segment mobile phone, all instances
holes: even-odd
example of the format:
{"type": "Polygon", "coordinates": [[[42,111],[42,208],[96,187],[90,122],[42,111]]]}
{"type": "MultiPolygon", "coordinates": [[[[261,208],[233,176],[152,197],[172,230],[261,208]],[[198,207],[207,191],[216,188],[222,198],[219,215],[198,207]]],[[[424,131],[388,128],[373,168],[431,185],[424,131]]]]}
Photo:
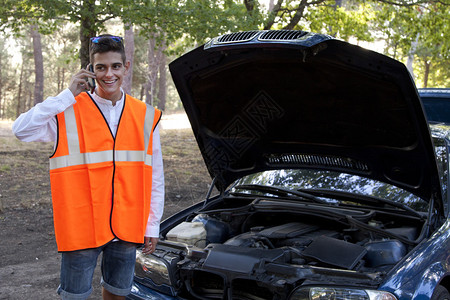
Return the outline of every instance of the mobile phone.
{"type": "MultiPolygon", "coordinates": [[[[88,77],[87,80],[88,80],[88,84],[91,89],[92,92],[94,90],[96,86],[95,79],[93,78],[88,77]]],[[[94,72],[93,65],[91,64],[89,64],[88,69],[90,72],[94,72]]]]}

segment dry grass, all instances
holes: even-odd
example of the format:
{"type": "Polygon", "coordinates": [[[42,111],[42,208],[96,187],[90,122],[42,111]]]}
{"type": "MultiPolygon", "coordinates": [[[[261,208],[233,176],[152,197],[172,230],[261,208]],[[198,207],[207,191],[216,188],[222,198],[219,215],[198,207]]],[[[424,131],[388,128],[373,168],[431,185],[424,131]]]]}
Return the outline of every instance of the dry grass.
{"type": "Polygon", "coordinates": [[[166,217],[175,212],[187,206],[197,202],[203,200],[210,186],[211,180],[196,142],[191,129],[171,129],[171,130],[161,130],[161,139],[163,155],[166,190],[166,203],[164,216],[166,217]]]}
{"type": "Polygon", "coordinates": [[[52,152],[52,145],[48,143],[23,143],[10,136],[0,137],[0,198],[3,208],[20,207],[32,207],[36,205],[51,202],[48,169],[48,157],[52,152]]]}

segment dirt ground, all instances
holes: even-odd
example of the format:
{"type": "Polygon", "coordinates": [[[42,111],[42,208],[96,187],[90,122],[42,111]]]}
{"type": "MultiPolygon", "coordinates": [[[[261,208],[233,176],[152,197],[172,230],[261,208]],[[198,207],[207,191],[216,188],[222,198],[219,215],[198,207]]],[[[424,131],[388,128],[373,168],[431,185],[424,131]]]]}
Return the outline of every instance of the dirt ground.
{"type": "MultiPolygon", "coordinates": [[[[59,299],[56,290],[59,284],[59,273],[60,255],[57,251],[54,235],[48,168],[48,157],[52,152],[53,145],[48,143],[22,143],[12,136],[11,122],[0,120],[0,299],[16,299],[20,300],[39,299],[59,299]]],[[[184,114],[165,115],[161,123],[161,139],[164,163],[166,188],[165,209],[163,219],[187,206],[204,199],[211,180],[206,170],[194,137],[184,114]]],[[[100,276],[99,266],[97,266],[93,282],[93,293],[89,299],[101,299],[100,276]]]]}

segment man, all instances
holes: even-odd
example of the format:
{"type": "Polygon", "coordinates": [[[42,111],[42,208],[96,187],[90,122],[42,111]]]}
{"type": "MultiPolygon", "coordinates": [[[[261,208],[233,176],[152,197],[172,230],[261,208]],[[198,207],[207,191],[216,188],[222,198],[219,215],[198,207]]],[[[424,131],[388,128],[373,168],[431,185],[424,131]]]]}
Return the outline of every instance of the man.
{"type": "Polygon", "coordinates": [[[102,253],[102,288],[103,299],[124,299],[131,291],[137,245],[144,243],[143,252],[147,254],[154,252],[158,240],[160,220],[164,204],[164,179],[158,125],[161,115],[160,111],[124,93],[121,85],[131,63],[126,60],[122,38],[110,35],[102,35],[91,39],[90,50],[91,71],[83,69],[73,76],[68,88],[55,97],[50,97],[19,117],[13,124],[13,132],[21,141],[55,141],[55,150],[50,159],[50,174],[55,232],[58,251],[62,253],[61,268],[61,282],[57,292],[64,299],[87,299],[92,291],[92,279],[98,256],[102,253]],[[88,85],[87,78],[96,79],[96,89],[88,85]]]}

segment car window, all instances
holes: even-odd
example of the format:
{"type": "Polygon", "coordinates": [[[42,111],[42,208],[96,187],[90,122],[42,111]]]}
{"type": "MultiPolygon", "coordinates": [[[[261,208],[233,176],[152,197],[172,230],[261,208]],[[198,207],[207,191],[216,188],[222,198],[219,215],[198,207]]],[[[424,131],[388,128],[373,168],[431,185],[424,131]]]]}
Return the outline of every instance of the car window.
{"type": "Polygon", "coordinates": [[[299,169],[284,169],[280,170],[267,171],[253,174],[244,177],[237,182],[238,185],[253,184],[283,187],[291,189],[325,189],[341,191],[376,197],[393,201],[403,204],[419,212],[426,212],[428,208],[428,203],[424,200],[400,188],[385,183],[354,175],[329,171],[322,171],[299,169]]]}
{"type": "Polygon", "coordinates": [[[426,113],[427,118],[429,122],[434,122],[445,123],[450,124],[450,99],[445,98],[427,97],[421,97],[422,102],[426,113]]]}
{"type": "Polygon", "coordinates": [[[450,89],[443,88],[439,89],[429,88],[428,89],[424,88],[418,90],[427,118],[429,123],[443,123],[450,124],[450,89]]]}

